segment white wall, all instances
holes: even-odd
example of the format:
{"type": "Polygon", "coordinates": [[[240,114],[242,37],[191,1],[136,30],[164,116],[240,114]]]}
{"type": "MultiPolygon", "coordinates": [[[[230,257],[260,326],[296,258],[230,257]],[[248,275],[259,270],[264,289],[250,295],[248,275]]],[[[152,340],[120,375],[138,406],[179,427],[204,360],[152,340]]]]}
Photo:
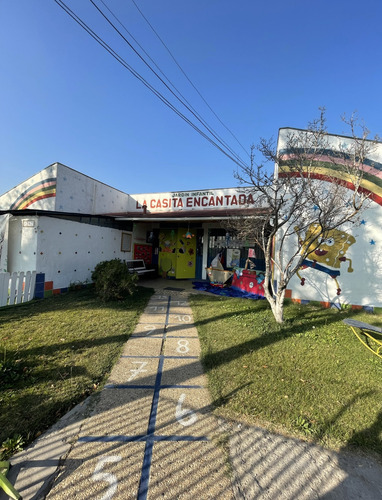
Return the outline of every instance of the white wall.
{"type": "Polygon", "coordinates": [[[54,281],[54,289],[68,287],[70,283],[91,281],[91,274],[96,264],[102,261],[116,258],[125,259],[132,259],[132,252],[121,252],[121,237],[122,231],[116,229],[100,227],[82,223],[45,217],[39,217],[38,228],[37,260],[36,271],[45,273],[45,281],[54,281]]]}
{"type": "Polygon", "coordinates": [[[8,264],[8,231],[10,214],[5,214],[0,216],[0,273],[7,272],[8,264]]]}
{"type": "Polygon", "coordinates": [[[0,210],[15,209],[36,209],[73,213],[92,214],[123,213],[127,211],[130,197],[131,196],[61,164],[55,163],[36,174],[1,196],[0,197],[0,210]]]}
{"type": "Polygon", "coordinates": [[[9,220],[8,241],[8,272],[32,271],[36,270],[37,240],[37,233],[38,217],[15,217],[11,216],[9,220]]]}
{"type": "MultiPolygon", "coordinates": [[[[338,239],[334,243],[331,252],[335,255],[343,257],[339,265],[332,267],[326,263],[325,259],[329,261],[329,253],[322,260],[318,259],[317,263],[340,273],[336,278],[341,292],[337,293],[338,288],[335,279],[327,272],[311,267],[299,270],[300,277],[306,279],[302,287],[300,278],[296,275],[292,278],[287,288],[291,291],[292,299],[328,302],[340,305],[353,305],[377,307],[382,307],[382,289],[380,285],[382,281],[382,187],[382,144],[379,144],[376,150],[371,154],[362,167],[365,173],[361,186],[367,190],[373,200],[361,215],[359,224],[348,224],[337,228],[342,232],[352,236],[356,240],[344,251],[338,243],[338,239]]],[[[297,234],[292,234],[284,246],[285,256],[292,256],[297,245],[297,234]]],[[[351,143],[351,139],[344,137],[334,137],[329,137],[330,147],[334,150],[341,144],[351,143]]],[[[327,155],[320,158],[323,163],[322,168],[331,174],[330,148],[327,155]]],[[[285,146],[285,138],[289,129],[282,129],[279,135],[279,150],[285,146]]],[[[306,207],[308,211],[313,207],[306,207]]]]}
{"type": "MultiPolygon", "coordinates": [[[[341,273],[336,279],[341,289],[340,295],[337,294],[337,283],[326,273],[309,267],[299,271],[301,277],[306,279],[303,287],[300,279],[296,274],[291,280],[288,287],[292,292],[292,299],[321,301],[342,305],[346,304],[378,307],[382,307],[382,289],[380,285],[382,281],[382,235],[381,231],[382,223],[382,208],[374,203],[371,207],[362,214],[363,223],[356,227],[347,225],[340,228],[341,230],[355,238],[355,243],[350,246],[344,256],[352,261],[343,261],[337,270],[341,273]],[[349,273],[349,266],[354,270],[349,273]]],[[[295,240],[289,243],[293,249],[293,244],[297,245],[297,236],[295,240]]]]}
{"type": "Polygon", "coordinates": [[[55,210],[55,181],[57,173],[57,164],[53,164],[39,172],[6,193],[0,196],[0,210],[15,209],[24,209],[22,208],[34,209],[55,210]],[[48,197],[41,199],[37,199],[46,194],[48,197]]]}
{"type": "Polygon", "coordinates": [[[89,177],[66,166],[58,164],[57,177],[56,210],[66,212],[90,214],[122,213],[127,211],[130,196],[129,195],[89,177]]]}

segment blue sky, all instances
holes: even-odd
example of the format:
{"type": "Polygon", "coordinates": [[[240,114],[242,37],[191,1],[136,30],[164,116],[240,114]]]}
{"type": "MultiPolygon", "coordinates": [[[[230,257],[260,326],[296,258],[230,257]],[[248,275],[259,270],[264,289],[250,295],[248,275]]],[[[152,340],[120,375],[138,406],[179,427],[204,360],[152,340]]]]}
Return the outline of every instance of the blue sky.
{"type": "MultiPolygon", "coordinates": [[[[52,0],[0,0],[0,194],[5,192],[45,167],[57,161],[128,193],[187,190],[235,186],[235,164],[209,143],[170,110],[103,49],[52,0]]],[[[326,106],[329,132],[348,133],[339,116],[356,110],[373,134],[381,134],[382,68],[380,61],[382,4],[381,0],[323,0],[312,2],[304,0],[271,0],[265,3],[254,0],[134,0],[140,8],[209,105],[247,150],[262,137],[277,137],[279,127],[303,128],[318,115],[319,106],[326,106]]],[[[182,74],[131,0],[97,0],[97,4],[115,21],[105,8],[106,4],[204,119],[244,160],[248,158],[242,148],[214,116],[182,74]]],[[[168,93],[119,36],[111,28],[88,0],[67,0],[64,2],[137,71],[167,97],[168,93]]],[[[171,99],[182,112],[185,108],[171,99]]]]}

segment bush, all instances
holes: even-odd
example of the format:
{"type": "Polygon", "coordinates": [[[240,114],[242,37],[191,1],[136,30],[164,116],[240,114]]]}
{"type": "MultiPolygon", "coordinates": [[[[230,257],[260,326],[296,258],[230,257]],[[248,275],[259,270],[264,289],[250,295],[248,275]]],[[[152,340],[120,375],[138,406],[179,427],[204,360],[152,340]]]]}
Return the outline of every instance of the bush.
{"type": "Polygon", "coordinates": [[[137,274],[131,274],[126,265],[119,259],[114,259],[109,261],[104,261],[97,264],[92,274],[92,279],[94,283],[97,295],[104,301],[121,300],[134,293],[137,287],[136,283],[138,278],[137,274]]]}

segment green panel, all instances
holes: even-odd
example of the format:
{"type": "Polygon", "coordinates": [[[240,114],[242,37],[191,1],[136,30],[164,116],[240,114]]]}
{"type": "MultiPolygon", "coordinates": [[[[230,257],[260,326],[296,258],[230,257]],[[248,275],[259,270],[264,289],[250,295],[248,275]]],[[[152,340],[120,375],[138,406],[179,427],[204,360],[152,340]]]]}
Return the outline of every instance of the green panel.
{"type": "Polygon", "coordinates": [[[178,228],[178,237],[176,247],[176,254],[177,258],[176,269],[176,278],[179,279],[191,278],[195,278],[196,249],[196,234],[194,234],[186,228],[178,228]]]}
{"type": "Polygon", "coordinates": [[[159,274],[165,277],[175,277],[176,269],[177,256],[176,249],[177,235],[177,231],[173,229],[166,229],[160,230],[159,237],[159,274]]]}

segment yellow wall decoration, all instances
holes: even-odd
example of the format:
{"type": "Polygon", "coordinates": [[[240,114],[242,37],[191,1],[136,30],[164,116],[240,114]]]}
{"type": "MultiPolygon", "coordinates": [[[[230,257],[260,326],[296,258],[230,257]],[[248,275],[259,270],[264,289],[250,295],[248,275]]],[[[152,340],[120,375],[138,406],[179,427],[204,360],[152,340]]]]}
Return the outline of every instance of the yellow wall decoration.
{"type": "Polygon", "coordinates": [[[187,238],[183,235],[188,231],[184,228],[177,229],[164,229],[160,231],[159,238],[159,274],[165,277],[180,279],[195,278],[196,246],[196,237],[187,238]]]}

